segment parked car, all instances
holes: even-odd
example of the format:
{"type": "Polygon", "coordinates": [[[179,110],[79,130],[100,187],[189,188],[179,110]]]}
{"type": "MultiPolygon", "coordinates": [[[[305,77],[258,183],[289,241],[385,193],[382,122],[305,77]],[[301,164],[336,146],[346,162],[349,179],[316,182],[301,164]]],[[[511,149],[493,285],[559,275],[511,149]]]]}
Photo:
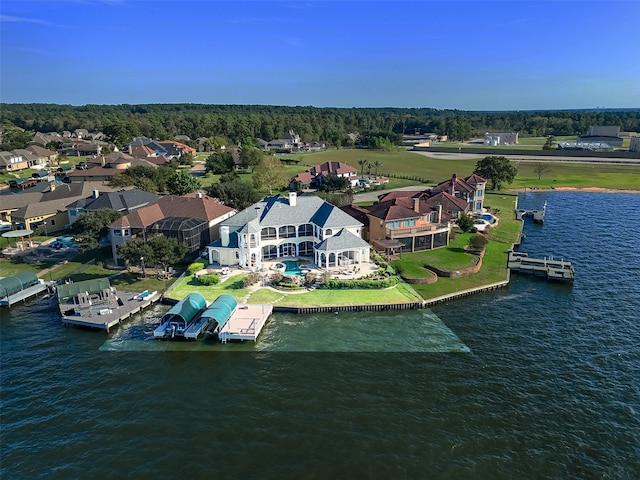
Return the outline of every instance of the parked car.
{"type": "Polygon", "coordinates": [[[481,232],[485,232],[491,225],[491,223],[481,218],[475,218],[473,222],[473,226],[475,227],[477,231],[481,232]]]}

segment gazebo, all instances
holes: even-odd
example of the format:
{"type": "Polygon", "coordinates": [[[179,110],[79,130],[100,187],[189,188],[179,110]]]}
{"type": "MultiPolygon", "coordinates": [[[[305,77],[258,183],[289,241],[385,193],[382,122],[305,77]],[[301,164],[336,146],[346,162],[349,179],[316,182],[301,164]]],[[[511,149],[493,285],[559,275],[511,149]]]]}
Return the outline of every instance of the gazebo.
{"type": "Polygon", "coordinates": [[[33,230],[29,229],[23,229],[19,230],[14,230],[2,233],[2,237],[7,238],[9,243],[8,247],[2,251],[4,253],[14,253],[25,251],[27,247],[31,247],[31,241],[30,237],[33,233],[33,230]],[[15,239],[15,247],[10,247],[10,241],[11,237],[15,239]],[[28,237],[28,245],[25,245],[24,237],[28,237]],[[18,242],[17,238],[20,238],[20,241],[18,242]],[[4,250],[8,250],[7,252],[4,250]]]}

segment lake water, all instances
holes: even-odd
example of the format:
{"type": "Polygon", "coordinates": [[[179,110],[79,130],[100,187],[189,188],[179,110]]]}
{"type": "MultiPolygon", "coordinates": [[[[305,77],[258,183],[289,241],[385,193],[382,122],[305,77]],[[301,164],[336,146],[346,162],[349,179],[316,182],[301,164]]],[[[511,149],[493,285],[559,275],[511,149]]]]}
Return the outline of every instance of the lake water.
{"type": "Polygon", "coordinates": [[[548,201],[545,225],[526,224],[522,250],[533,256],[552,255],[574,263],[576,282],[568,286],[514,273],[509,288],[450,302],[432,310],[307,316],[274,314],[256,344],[218,345],[206,339],[197,343],[159,342],[149,338],[162,306],[137,317],[111,334],[62,327],[53,303],[43,299],[1,312],[1,476],[6,479],[133,478],[494,478],[631,479],[640,477],[640,198],[640,194],[539,192],[520,197],[520,208],[539,208],[548,201]]]}

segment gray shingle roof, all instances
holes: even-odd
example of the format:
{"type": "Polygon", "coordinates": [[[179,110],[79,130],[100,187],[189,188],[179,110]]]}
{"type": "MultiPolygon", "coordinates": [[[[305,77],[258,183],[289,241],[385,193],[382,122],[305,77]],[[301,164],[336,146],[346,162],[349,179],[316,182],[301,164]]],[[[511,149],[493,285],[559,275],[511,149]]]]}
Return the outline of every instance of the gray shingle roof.
{"type": "Polygon", "coordinates": [[[95,210],[103,208],[107,208],[117,211],[131,211],[156,202],[160,197],[156,195],[136,188],[128,190],[124,190],[116,192],[102,192],[96,199],[92,196],[87,198],[81,199],[68,206],[68,208],[82,208],[86,210],[95,210]]]}
{"type": "Polygon", "coordinates": [[[341,229],[337,234],[327,238],[320,243],[314,246],[315,249],[321,251],[329,251],[348,250],[360,248],[369,248],[369,244],[364,240],[345,229],[341,229]]]}
{"type": "Polygon", "coordinates": [[[251,206],[234,216],[224,221],[222,225],[241,227],[259,215],[261,227],[276,227],[286,225],[298,225],[312,223],[325,228],[355,227],[362,226],[360,222],[336,207],[315,196],[297,196],[296,206],[290,206],[288,198],[278,197],[269,197],[251,206]]]}

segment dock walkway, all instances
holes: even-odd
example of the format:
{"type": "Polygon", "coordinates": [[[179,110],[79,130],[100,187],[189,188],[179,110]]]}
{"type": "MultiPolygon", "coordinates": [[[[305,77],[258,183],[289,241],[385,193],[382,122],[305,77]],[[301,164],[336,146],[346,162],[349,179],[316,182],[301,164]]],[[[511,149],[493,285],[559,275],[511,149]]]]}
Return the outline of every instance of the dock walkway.
{"type": "Polygon", "coordinates": [[[552,258],[537,259],[528,257],[527,253],[510,251],[508,258],[508,268],[512,271],[523,273],[529,273],[534,275],[543,276],[550,280],[570,281],[574,281],[574,270],[572,264],[563,260],[556,260],[552,258]]]}
{"type": "Polygon", "coordinates": [[[248,340],[255,341],[260,333],[265,324],[267,319],[271,314],[274,306],[270,304],[244,304],[238,306],[229,319],[221,329],[218,334],[218,338],[223,344],[233,340],[240,341],[248,340]]]}
{"type": "Polygon", "coordinates": [[[516,220],[522,220],[527,217],[533,218],[534,223],[538,223],[540,224],[544,223],[544,219],[547,205],[546,201],[541,210],[532,210],[520,209],[516,210],[516,220]]]}

